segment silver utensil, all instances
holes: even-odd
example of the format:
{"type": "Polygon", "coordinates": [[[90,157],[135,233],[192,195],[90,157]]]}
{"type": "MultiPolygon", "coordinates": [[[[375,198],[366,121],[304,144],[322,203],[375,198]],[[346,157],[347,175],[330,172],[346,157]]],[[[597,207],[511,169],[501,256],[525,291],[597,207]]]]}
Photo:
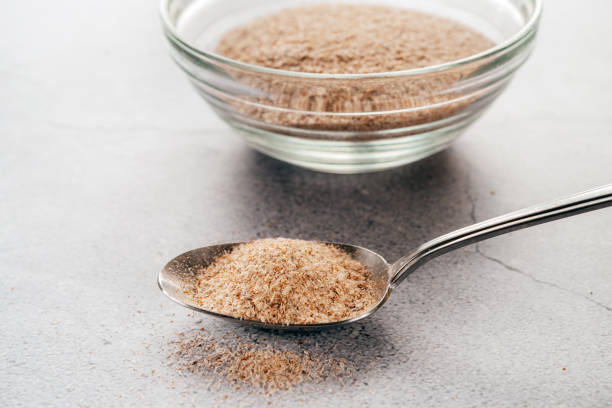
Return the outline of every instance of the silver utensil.
{"type": "Polygon", "coordinates": [[[293,324],[289,325],[245,320],[202,309],[195,298],[191,295],[196,284],[198,270],[207,266],[219,255],[241,243],[233,243],[204,247],[187,252],[173,259],[158,274],[158,284],[162,292],[172,300],[190,309],[235,322],[267,328],[286,330],[300,330],[330,328],[357,322],[373,314],[386,302],[392,292],[404,279],[429,260],[453,250],[493,237],[524,228],[602,208],[612,205],[612,184],[611,184],[549,202],[533,206],[475,224],[452,232],[427,242],[408,255],[390,264],[380,255],[368,249],[347,244],[329,243],[347,252],[368,268],[374,281],[379,301],[374,307],[360,315],[343,321],[315,324],[293,324]]]}

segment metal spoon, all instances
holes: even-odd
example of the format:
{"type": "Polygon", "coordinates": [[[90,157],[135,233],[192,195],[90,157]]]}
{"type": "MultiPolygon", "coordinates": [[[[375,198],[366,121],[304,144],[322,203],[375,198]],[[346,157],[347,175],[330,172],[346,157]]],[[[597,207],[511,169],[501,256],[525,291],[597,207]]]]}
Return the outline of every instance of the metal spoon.
{"type": "Polygon", "coordinates": [[[357,322],[373,314],[385,303],[394,288],[409,275],[429,260],[455,249],[493,237],[520,229],[606,207],[612,205],[612,184],[549,202],[537,205],[478,223],[447,234],[423,244],[408,256],[403,257],[390,265],[381,255],[362,247],[335,243],[329,243],[350,254],[368,268],[375,283],[378,301],[376,305],[359,316],[337,322],[314,324],[297,324],[287,325],[240,319],[202,309],[197,301],[189,293],[194,287],[198,270],[209,265],[218,255],[241,243],[234,243],[210,246],[186,252],[170,261],[158,274],[158,284],[163,293],[175,302],[194,310],[235,322],[267,328],[286,330],[300,330],[329,328],[357,322]]]}

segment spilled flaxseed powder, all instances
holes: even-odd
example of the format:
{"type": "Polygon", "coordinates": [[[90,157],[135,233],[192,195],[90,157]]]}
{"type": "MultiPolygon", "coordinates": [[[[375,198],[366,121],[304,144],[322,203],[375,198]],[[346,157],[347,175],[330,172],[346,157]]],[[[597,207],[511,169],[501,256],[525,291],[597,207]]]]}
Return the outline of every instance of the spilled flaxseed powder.
{"type": "Polygon", "coordinates": [[[317,242],[279,238],[258,240],[242,244],[219,256],[208,266],[198,271],[195,298],[204,309],[243,319],[285,324],[308,324],[340,321],[359,315],[373,307],[377,300],[375,286],[366,267],[337,247],[317,242]]]}
{"type": "Polygon", "coordinates": [[[172,363],[177,364],[180,371],[199,375],[219,386],[226,382],[238,389],[242,386],[268,393],[283,391],[304,383],[318,384],[330,379],[338,380],[352,376],[353,365],[345,359],[329,357],[326,353],[319,352],[311,353],[305,350],[288,351],[273,347],[241,342],[232,345],[227,341],[216,342],[202,329],[193,337],[170,342],[173,349],[168,357],[172,363]]]}
{"type": "MultiPolygon", "coordinates": [[[[346,4],[322,4],[288,9],[262,17],[248,24],[232,29],[221,38],[215,50],[218,54],[247,63],[277,69],[310,73],[347,74],[377,73],[427,67],[460,59],[491,48],[495,44],[482,34],[456,21],[411,10],[382,6],[346,4]]],[[[338,79],[331,80],[295,78],[228,68],[226,72],[250,91],[238,98],[215,95],[244,116],[239,120],[266,129],[271,124],[285,127],[316,130],[358,131],[364,133],[347,136],[349,140],[375,137],[364,132],[402,128],[441,120],[457,115],[488,94],[484,90],[456,90],[456,84],[467,78],[487,61],[421,75],[399,76],[382,78],[338,79]]],[[[297,133],[309,138],[318,138],[317,134],[297,133]]],[[[407,131],[388,136],[393,137],[411,134],[407,131]]]]}

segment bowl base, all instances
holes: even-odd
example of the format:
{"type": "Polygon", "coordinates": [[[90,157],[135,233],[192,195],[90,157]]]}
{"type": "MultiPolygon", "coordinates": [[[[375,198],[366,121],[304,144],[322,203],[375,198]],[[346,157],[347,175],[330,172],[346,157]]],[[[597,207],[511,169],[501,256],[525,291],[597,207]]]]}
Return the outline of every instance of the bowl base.
{"type": "Polygon", "coordinates": [[[361,141],[335,141],[310,139],[279,134],[248,125],[241,121],[226,120],[243,137],[250,146],[262,153],[288,163],[298,166],[322,172],[341,174],[351,174],[380,171],[400,166],[423,159],[444,149],[457,139],[469,124],[476,118],[471,117],[452,126],[440,128],[424,133],[400,137],[361,141]]]}

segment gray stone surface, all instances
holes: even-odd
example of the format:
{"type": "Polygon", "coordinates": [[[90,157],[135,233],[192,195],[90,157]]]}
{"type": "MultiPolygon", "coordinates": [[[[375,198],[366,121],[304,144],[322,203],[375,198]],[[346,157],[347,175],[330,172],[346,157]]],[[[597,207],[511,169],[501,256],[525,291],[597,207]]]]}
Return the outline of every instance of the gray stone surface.
{"type": "Polygon", "coordinates": [[[200,101],[168,57],[158,23],[156,1],[12,2],[4,6],[0,40],[0,269],[3,294],[0,298],[0,406],[254,406],[261,405],[334,407],[347,406],[538,406],[605,407],[612,402],[612,210],[605,210],[504,236],[439,258],[409,278],[375,317],[354,327],[308,335],[283,335],[235,327],[208,318],[192,317],[158,293],[155,275],[166,261],[185,250],[213,243],[279,235],[351,242],[373,248],[393,260],[421,242],[463,225],[541,201],[612,181],[611,48],[610,2],[603,0],[584,1],[548,1],[536,53],[491,110],[449,150],[421,162],[385,173],[349,176],[319,174],[286,165],[251,151],[200,101]],[[300,389],[271,398],[244,390],[214,389],[198,376],[180,376],[166,363],[167,342],[202,326],[218,338],[232,334],[248,341],[335,345],[344,357],[379,361],[374,365],[364,364],[353,385],[326,384],[317,392],[300,389]]]}

